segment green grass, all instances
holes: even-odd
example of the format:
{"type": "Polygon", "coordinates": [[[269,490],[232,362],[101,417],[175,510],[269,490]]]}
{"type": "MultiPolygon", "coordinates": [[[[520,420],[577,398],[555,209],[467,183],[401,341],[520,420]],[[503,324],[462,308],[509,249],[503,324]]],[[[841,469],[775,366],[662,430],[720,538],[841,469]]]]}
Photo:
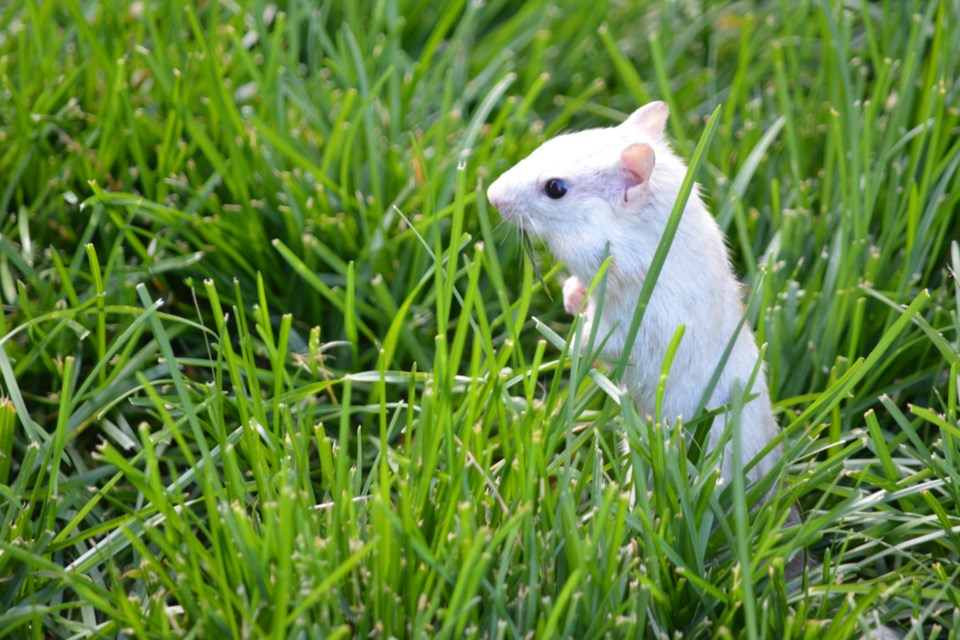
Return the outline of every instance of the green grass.
{"type": "Polygon", "coordinates": [[[960,433],[958,403],[960,371],[960,9],[951,1],[667,3],[332,2],[130,2],[8,0],[0,12],[0,635],[14,637],[478,637],[847,638],[881,621],[911,638],[955,636],[960,625],[960,433]],[[612,124],[652,97],[668,100],[676,149],[689,159],[719,105],[697,175],[753,300],[748,320],[765,346],[769,380],[787,446],[782,489],[761,503],[764,488],[717,487],[718,457],[701,455],[696,423],[685,432],[654,429],[622,397],[613,375],[575,347],[583,334],[559,305],[561,266],[540,252],[536,267],[484,199],[484,185],[546,138],[562,130],[612,124]],[[824,562],[798,576],[785,576],[785,564],[807,552],[824,562]],[[623,432],[634,445],[628,458],[617,454],[623,432]],[[803,523],[786,522],[793,502],[801,506],[803,523]]]}

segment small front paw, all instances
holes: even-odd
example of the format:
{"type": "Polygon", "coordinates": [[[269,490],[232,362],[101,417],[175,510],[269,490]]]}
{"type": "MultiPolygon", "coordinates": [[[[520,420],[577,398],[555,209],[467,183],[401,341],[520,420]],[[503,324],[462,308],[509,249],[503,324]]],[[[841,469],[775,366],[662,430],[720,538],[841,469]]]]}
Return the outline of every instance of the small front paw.
{"type": "Polygon", "coordinates": [[[574,315],[583,312],[584,300],[587,292],[583,284],[575,276],[567,279],[563,286],[563,293],[564,307],[567,312],[574,315]]]}

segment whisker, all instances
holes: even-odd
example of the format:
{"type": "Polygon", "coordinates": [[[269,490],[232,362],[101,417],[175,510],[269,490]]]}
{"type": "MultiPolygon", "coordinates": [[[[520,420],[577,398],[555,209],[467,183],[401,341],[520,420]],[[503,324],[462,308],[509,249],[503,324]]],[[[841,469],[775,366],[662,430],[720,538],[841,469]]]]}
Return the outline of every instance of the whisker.
{"type": "Polygon", "coordinates": [[[521,246],[524,253],[526,253],[530,260],[534,269],[535,275],[541,286],[546,293],[548,298],[552,300],[552,297],[546,285],[537,259],[534,245],[529,233],[525,233],[523,228],[521,219],[520,225],[521,241],[521,246]]]}

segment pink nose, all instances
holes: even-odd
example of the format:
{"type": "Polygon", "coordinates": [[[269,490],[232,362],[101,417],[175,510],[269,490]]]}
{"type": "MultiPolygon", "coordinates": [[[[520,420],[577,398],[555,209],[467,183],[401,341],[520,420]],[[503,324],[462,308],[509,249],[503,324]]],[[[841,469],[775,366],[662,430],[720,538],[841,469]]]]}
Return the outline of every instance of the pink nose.
{"type": "Polygon", "coordinates": [[[498,183],[494,182],[487,190],[487,199],[494,208],[499,210],[502,202],[502,193],[498,187],[498,183]]]}

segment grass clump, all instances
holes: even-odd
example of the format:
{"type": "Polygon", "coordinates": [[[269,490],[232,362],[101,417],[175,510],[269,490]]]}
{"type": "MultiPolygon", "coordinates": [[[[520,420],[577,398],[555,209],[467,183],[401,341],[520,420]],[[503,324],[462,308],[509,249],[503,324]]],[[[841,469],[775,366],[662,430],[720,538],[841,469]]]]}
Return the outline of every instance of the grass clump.
{"type": "Polygon", "coordinates": [[[949,636],[957,621],[960,323],[958,81],[960,34],[956,3],[759,2],[748,10],[736,3],[447,3],[395,0],[374,3],[93,2],[13,0],[0,11],[0,386],[0,633],[15,637],[361,637],[854,637],[881,621],[911,637],[949,636]],[[784,432],[783,489],[761,504],[763,488],[717,487],[718,459],[697,450],[696,426],[667,432],[648,423],[579,344],[584,331],[557,303],[559,265],[538,256],[542,278],[483,198],[483,186],[544,139],[564,129],[611,124],[654,96],[669,101],[676,149],[689,158],[719,104],[697,174],[751,293],[749,320],[766,349],[770,387],[784,432]],[[806,552],[823,560],[819,568],[788,577],[787,563],[806,552]],[[634,447],[620,456],[616,440],[625,432],[634,447]],[[801,505],[803,523],[787,521],[792,503],[801,505]]]}

